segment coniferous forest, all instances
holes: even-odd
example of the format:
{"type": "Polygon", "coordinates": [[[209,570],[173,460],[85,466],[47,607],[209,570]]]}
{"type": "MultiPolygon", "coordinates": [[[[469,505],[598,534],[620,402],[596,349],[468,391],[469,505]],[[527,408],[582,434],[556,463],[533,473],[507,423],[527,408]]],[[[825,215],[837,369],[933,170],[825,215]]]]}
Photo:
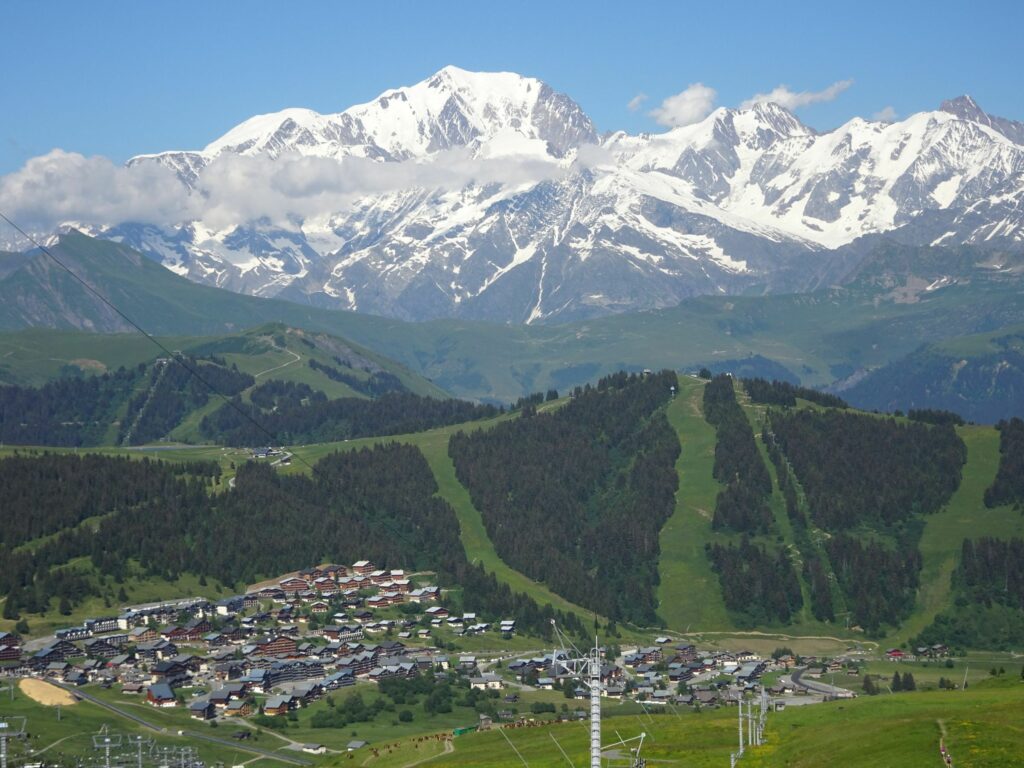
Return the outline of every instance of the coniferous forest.
{"type": "Polygon", "coordinates": [[[676,380],[672,371],[644,376],[617,374],[575,391],[569,403],[554,411],[538,413],[534,404],[524,404],[521,417],[484,431],[455,434],[449,445],[459,480],[467,487],[501,558],[570,600],[614,619],[649,625],[657,621],[655,591],[658,580],[659,531],[673,511],[677,479],[674,464],[680,450],[678,440],[663,414],[676,380]]]}
{"type": "Polygon", "coordinates": [[[1024,504],[1024,421],[1017,417],[1001,422],[996,426],[1000,433],[1000,463],[994,483],[986,492],[984,498],[986,506],[993,507],[1005,504],[1024,504]]]}
{"type": "Polygon", "coordinates": [[[725,488],[718,494],[712,523],[715,530],[727,530],[752,534],[769,532],[774,522],[766,500],[771,492],[771,479],[756,446],[754,434],[743,409],[737,401],[732,377],[720,373],[705,386],[703,398],[705,418],[716,428],[717,438],[713,475],[725,488]]]}
{"type": "Polygon", "coordinates": [[[176,426],[188,412],[207,403],[211,389],[192,374],[193,370],[218,391],[231,397],[253,384],[253,377],[227,365],[223,359],[212,357],[200,359],[174,359],[98,375],[64,377],[38,387],[0,386],[0,442],[21,445],[41,445],[63,447],[89,447],[113,441],[136,445],[159,439],[176,426]]]}
{"type": "Polygon", "coordinates": [[[1007,650],[1019,648],[1024,641],[1024,540],[1017,538],[1006,540],[983,538],[963,541],[960,561],[953,577],[954,607],[939,614],[934,621],[914,642],[920,644],[944,643],[962,648],[973,647],[1007,650]]]}
{"type": "Polygon", "coordinates": [[[499,409],[491,405],[479,405],[456,399],[440,400],[404,392],[391,392],[376,399],[344,398],[329,400],[324,393],[305,384],[272,380],[255,387],[250,393],[250,404],[235,398],[233,406],[225,404],[202,420],[200,430],[210,440],[230,446],[253,446],[265,444],[270,433],[278,444],[300,444],[330,442],[366,436],[383,436],[416,432],[441,426],[492,417],[499,413],[499,409]]]}
{"type": "Polygon", "coordinates": [[[709,544],[707,550],[713,569],[718,575],[726,607],[742,616],[750,626],[790,621],[804,605],[796,572],[788,555],[781,548],[773,552],[764,547],[751,543],[745,535],[738,545],[709,544]]]}
{"type": "Polygon", "coordinates": [[[541,607],[525,595],[515,594],[465,557],[455,512],[437,496],[434,477],[418,448],[391,443],[359,451],[334,453],[317,463],[313,476],[279,476],[269,465],[248,464],[239,469],[234,489],[211,495],[207,483],[219,473],[215,464],[180,464],[95,456],[48,455],[2,459],[0,469],[13,502],[0,508],[0,594],[6,594],[5,618],[43,610],[55,598],[71,606],[100,588],[74,567],[54,567],[87,556],[98,573],[119,581],[133,568],[146,575],[172,580],[187,572],[237,585],[327,560],[371,559],[380,566],[436,571],[441,583],[463,587],[460,607],[492,618],[515,616],[527,631],[548,636],[552,617],[574,634],[582,631],[578,620],[541,607]],[[62,531],[29,550],[17,545],[55,531],[62,531]],[[40,499],[40,488],[52,489],[40,499]]]}
{"type": "Polygon", "coordinates": [[[771,429],[781,451],[788,459],[807,496],[813,522],[827,531],[843,531],[865,523],[894,531],[917,515],[934,513],[946,502],[959,485],[962,466],[966,459],[966,448],[951,425],[933,426],[834,410],[822,411],[801,410],[797,411],[771,411],[771,429]]]}

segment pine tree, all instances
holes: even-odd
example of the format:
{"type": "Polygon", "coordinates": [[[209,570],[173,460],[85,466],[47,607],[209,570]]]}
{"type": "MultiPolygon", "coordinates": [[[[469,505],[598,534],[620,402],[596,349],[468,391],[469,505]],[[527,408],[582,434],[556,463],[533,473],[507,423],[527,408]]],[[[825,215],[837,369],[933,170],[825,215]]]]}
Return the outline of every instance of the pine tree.
{"type": "MultiPolygon", "coordinates": [[[[898,671],[894,673],[892,680],[891,687],[892,692],[898,692],[903,690],[903,682],[898,671]]],[[[909,678],[909,672],[908,675],[909,678]]]]}
{"type": "Polygon", "coordinates": [[[904,677],[903,682],[903,689],[907,691],[916,691],[916,683],[913,676],[911,672],[907,672],[904,677]]]}
{"type": "Polygon", "coordinates": [[[862,683],[862,687],[865,694],[875,696],[878,692],[876,685],[869,675],[865,674],[862,683]]]}

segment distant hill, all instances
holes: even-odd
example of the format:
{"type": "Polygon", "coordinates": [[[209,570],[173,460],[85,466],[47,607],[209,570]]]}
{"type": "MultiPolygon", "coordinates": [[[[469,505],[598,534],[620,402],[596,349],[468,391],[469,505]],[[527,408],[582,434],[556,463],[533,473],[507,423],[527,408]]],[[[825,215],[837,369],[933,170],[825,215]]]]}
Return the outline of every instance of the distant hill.
{"type": "MultiPolygon", "coordinates": [[[[444,400],[448,397],[441,389],[390,360],[337,337],[270,324],[238,335],[166,340],[176,357],[170,358],[139,335],[87,336],[69,332],[32,333],[43,338],[42,353],[29,358],[24,349],[11,348],[9,355],[17,351],[21,376],[0,388],[0,439],[9,444],[70,446],[135,445],[166,439],[200,443],[218,437],[219,432],[202,430],[203,418],[226,406],[217,394],[236,398],[247,407],[256,394],[271,385],[297,387],[320,403],[340,399],[353,402],[348,410],[365,411],[358,403],[389,395],[408,395],[408,405],[420,411],[431,404],[422,397],[444,400]],[[53,359],[55,348],[82,355],[81,339],[91,342],[89,353],[119,363],[116,367],[94,358],[53,359]],[[197,370],[201,381],[189,369],[197,370]]],[[[323,433],[344,437],[346,433],[337,425],[323,433]]],[[[15,335],[0,339],[0,348],[14,344],[15,335]]],[[[387,431],[386,423],[377,418],[367,422],[387,431]]],[[[260,434],[249,438],[249,444],[268,440],[260,434]]],[[[0,368],[0,382],[10,369],[0,368]]],[[[456,420],[470,418],[468,411],[456,420]]]]}
{"type": "MultiPolygon", "coordinates": [[[[457,397],[508,403],[532,391],[565,390],[616,371],[655,368],[734,370],[822,387],[862,370],[874,370],[904,357],[925,344],[965,334],[987,333],[1024,324],[1024,299],[1018,257],[965,246],[952,249],[921,249],[880,240],[858,270],[838,279],[841,284],[800,295],[698,297],[686,300],[674,308],[560,325],[516,326],[453,320],[413,323],[344,311],[327,310],[238,294],[190,282],[124,246],[74,233],[62,237],[55,250],[62,259],[150,332],[177,337],[231,334],[272,322],[343,337],[397,361],[457,397]]],[[[128,330],[126,323],[43,256],[38,255],[0,281],[0,329],[14,330],[43,327],[117,333],[128,330]]],[[[23,375],[0,351],[0,367],[8,381],[23,375]]]]}
{"type": "Polygon", "coordinates": [[[1017,326],[986,334],[961,337],[923,346],[909,355],[860,377],[849,387],[839,388],[843,396],[852,404],[865,409],[887,411],[927,408],[951,410],[972,421],[991,423],[1012,416],[1024,416],[1024,327],[1017,326]]]}

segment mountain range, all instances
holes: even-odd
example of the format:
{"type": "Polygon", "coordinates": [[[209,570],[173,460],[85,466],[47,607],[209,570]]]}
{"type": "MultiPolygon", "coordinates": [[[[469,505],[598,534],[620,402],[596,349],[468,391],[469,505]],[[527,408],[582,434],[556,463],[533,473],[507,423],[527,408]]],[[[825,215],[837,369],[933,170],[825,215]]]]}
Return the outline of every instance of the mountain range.
{"type": "MultiPolygon", "coordinates": [[[[948,407],[974,419],[989,420],[1024,414],[1024,363],[1020,358],[1019,330],[1024,327],[1024,253],[971,246],[911,246],[880,240],[838,284],[799,294],[693,297],[667,309],[618,314],[573,322],[524,325],[445,319],[417,323],[236,293],[187,280],[122,244],[68,232],[48,249],[63,265],[149,332],[164,336],[167,348],[188,350],[197,342],[182,337],[221,336],[277,322],[308,331],[341,337],[394,360],[455,396],[503,404],[529,393],[553,388],[563,391],[621,369],[637,371],[659,365],[685,370],[710,369],[836,388],[850,402],[870,408],[948,407]]],[[[45,254],[19,254],[14,270],[0,278],[0,383],[39,383],[80,359],[99,361],[109,369],[145,361],[160,354],[121,317],[45,254]]]]}
{"type": "Polygon", "coordinates": [[[670,307],[689,297],[808,291],[841,281],[882,236],[907,245],[1014,247],[1024,241],[1024,124],[988,115],[966,95],[894,123],[854,119],[832,131],[817,132],[778,104],[765,102],[741,109],[717,109],[700,122],[655,134],[600,133],[575,101],[538,80],[511,73],[475,73],[448,66],[417,85],[387,91],[371,102],[328,115],[298,108],[250,118],[201,150],[135,156],[128,166],[168,168],[193,204],[194,218],[168,226],[134,222],[74,222],[88,233],[124,243],[189,279],[239,292],[410,320],[460,318],[520,324],[571,321],[622,312],[670,307]]]}

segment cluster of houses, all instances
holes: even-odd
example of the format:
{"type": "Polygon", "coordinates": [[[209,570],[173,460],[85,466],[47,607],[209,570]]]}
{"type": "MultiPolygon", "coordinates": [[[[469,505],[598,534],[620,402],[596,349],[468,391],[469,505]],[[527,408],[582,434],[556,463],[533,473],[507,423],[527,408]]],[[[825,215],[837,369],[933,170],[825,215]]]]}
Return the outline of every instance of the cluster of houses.
{"type": "MultiPolygon", "coordinates": [[[[733,681],[734,692],[725,695],[734,697],[758,688],[760,679],[769,664],[750,652],[731,653],[725,652],[701,653],[692,644],[682,643],[670,647],[664,644],[640,648],[624,655],[621,665],[609,659],[601,667],[602,696],[616,699],[627,698],[654,704],[711,705],[723,702],[722,678],[733,681]],[[696,681],[716,679],[716,684],[701,685],[696,681]],[[687,692],[680,691],[684,682],[687,692]]],[[[577,698],[586,698],[590,694],[567,669],[560,652],[537,657],[517,660],[507,666],[519,681],[546,690],[565,690],[565,685],[573,685],[572,694],[577,698]]]]}
{"type": "Polygon", "coordinates": [[[886,651],[886,656],[887,660],[895,662],[925,660],[948,657],[949,653],[949,647],[944,644],[938,643],[932,645],[918,646],[911,652],[905,651],[899,648],[891,648],[886,651]]]}
{"type": "MultiPolygon", "coordinates": [[[[260,589],[214,602],[199,597],[127,608],[117,616],[97,618],[56,632],[52,642],[34,653],[25,653],[19,636],[0,632],[0,659],[10,673],[48,678],[75,685],[94,682],[109,686],[118,683],[125,694],[139,694],[154,707],[186,706],[195,719],[254,714],[254,695],[268,696],[261,710],[268,716],[281,715],[339,688],[354,685],[357,679],[376,681],[392,676],[409,677],[433,667],[449,668],[448,658],[435,651],[410,649],[404,641],[430,638],[432,630],[442,625],[461,635],[492,630],[492,624],[479,621],[474,614],[453,615],[439,603],[440,591],[436,586],[417,586],[400,570],[381,570],[365,559],[348,566],[328,565],[303,570],[260,589]],[[429,603],[419,618],[381,618],[376,611],[402,602],[429,603]],[[388,637],[373,641],[369,636],[386,632],[388,637]],[[182,689],[191,689],[192,697],[183,696],[182,689]]],[[[515,633],[515,621],[507,619],[498,625],[505,636],[515,633]]],[[[461,659],[458,668],[467,674],[476,671],[475,660],[467,667],[461,659]]]]}

